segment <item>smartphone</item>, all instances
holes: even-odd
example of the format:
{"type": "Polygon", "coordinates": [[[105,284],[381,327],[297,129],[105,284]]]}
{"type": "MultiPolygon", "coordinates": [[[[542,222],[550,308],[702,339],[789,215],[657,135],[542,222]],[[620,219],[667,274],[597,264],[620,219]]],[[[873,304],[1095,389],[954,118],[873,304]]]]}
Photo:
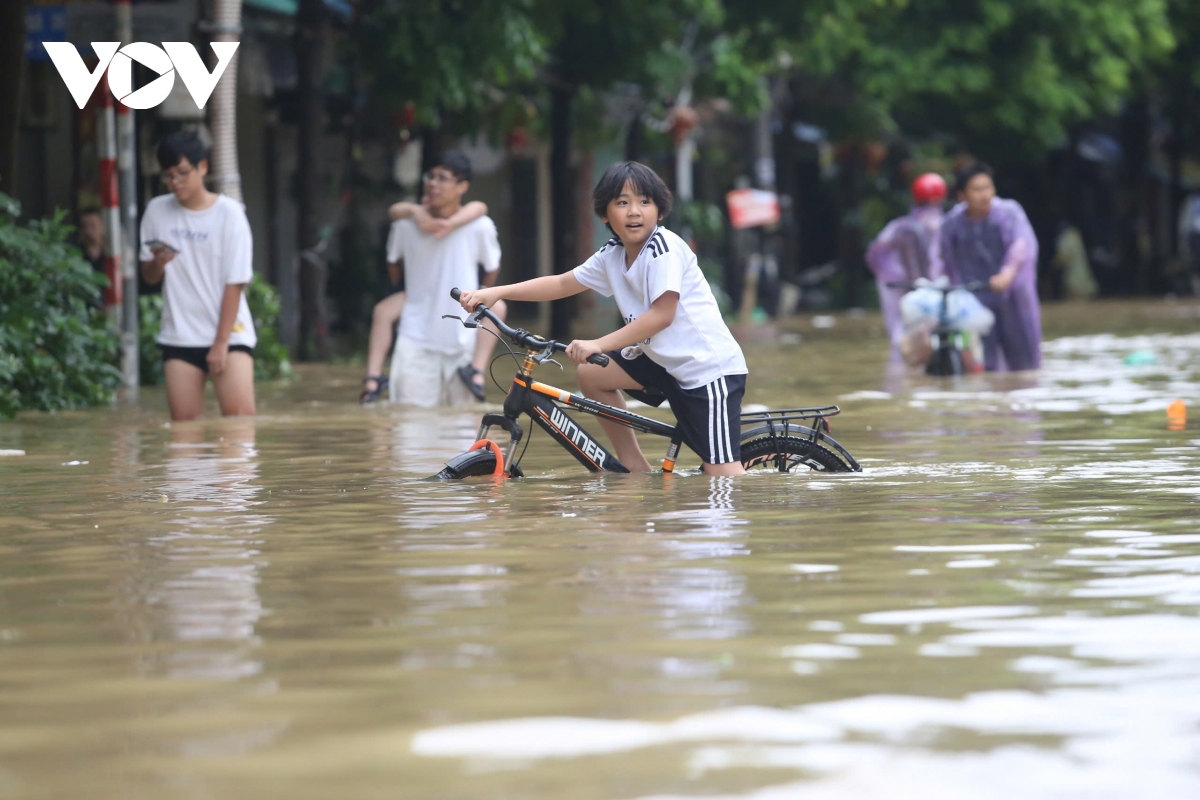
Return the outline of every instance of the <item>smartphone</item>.
{"type": "Polygon", "coordinates": [[[151,251],[166,250],[173,254],[177,254],[180,250],[166,243],[159,240],[152,240],[145,243],[146,245],[151,251]]]}

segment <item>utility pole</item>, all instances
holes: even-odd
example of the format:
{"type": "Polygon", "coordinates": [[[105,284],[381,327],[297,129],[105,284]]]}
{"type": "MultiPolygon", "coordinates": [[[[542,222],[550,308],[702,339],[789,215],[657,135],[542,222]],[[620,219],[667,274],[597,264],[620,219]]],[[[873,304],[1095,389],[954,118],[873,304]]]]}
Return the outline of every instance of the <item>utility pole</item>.
{"type": "MultiPolygon", "coordinates": [[[[127,399],[135,402],[140,382],[138,336],[139,316],[138,293],[138,214],[135,130],[134,110],[118,102],[116,106],[116,152],[122,232],[121,243],[121,279],[123,283],[121,325],[122,374],[127,399]]],[[[133,41],[131,0],[115,0],[117,37],[124,45],[133,41]]]]}
{"type": "MultiPolygon", "coordinates": [[[[242,203],[241,181],[237,152],[236,100],[238,55],[236,50],[231,57],[222,80],[218,82],[213,92],[209,121],[213,136],[212,165],[214,189],[242,203]]],[[[215,0],[213,7],[213,22],[203,27],[212,34],[212,42],[236,42],[242,31],[241,20],[242,0],[215,0]]]]}
{"type": "Polygon", "coordinates": [[[122,224],[119,193],[119,177],[117,169],[117,149],[115,101],[105,75],[100,81],[100,87],[102,107],[97,127],[101,202],[105,227],[105,274],[109,282],[104,299],[107,315],[120,327],[123,315],[122,294],[123,287],[122,254],[122,224]]]}
{"type": "MultiPolygon", "coordinates": [[[[758,300],[759,283],[765,277],[770,281],[778,274],[778,263],[773,251],[772,234],[767,232],[765,225],[757,230],[757,251],[747,258],[739,315],[743,323],[751,323],[758,300]]],[[[755,187],[767,191],[775,191],[775,164],[771,126],[772,106],[769,102],[759,113],[756,119],[754,134],[754,159],[753,170],[755,187]]]]}
{"type": "MultiPolygon", "coordinates": [[[[693,183],[693,157],[696,145],[693,132],[690,127],[683,131],[676,149],[676,199],[682,203],[690,202],[694,197],[693,183]]],[[[676,106],[682,109],[686,109],[690,106],[692,93],[692,83],[690,77],[684,84],[676,100],[676,106]]]]}
{"type": "Polygon", "coordinates": [[[297,203],[300,322],[298,356],[304,360],[326,360],[329,352],[327,313],[325,300],[326,276],[325,263],[318,249],[321,243],[321,159],[325,118],[324,76],[326,67],[328,24],[323,0],[300,0],[296,17],[295,52],[297,60],[300,118],[298,129],[297,203]]]}

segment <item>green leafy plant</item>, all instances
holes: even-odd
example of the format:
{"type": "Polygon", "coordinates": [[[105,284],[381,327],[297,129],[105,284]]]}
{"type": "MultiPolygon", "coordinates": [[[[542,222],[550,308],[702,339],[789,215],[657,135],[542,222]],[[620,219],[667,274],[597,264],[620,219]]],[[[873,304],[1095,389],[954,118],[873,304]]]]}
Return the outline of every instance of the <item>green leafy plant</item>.
{"type": "MultiPolygon", "coordinates": [[[[279,339],[280,304],[277,290],[255,274],[246,290],[246,297],[254,322],[257,341],[254,353],[255,379],[260,381],[292,377],[293,372],[286,347],[279,339]]],[[[160,385],[164,380],[160,351],[156,342],[161,328],[162,306],[162,295],[145,295],[139,298],[140,313],[139,346],[140,377],[142,385],[160,385]]]]}
{"type": "Polygon", "coordinates": [[[257,341],[255,349],[255,380],[269,380],[292,377],[293,372],[286,347],[280,340],[279,328],[280,320],[280,303],[278,291],[256,274],[247,288],[247,300],[255,326],[257,341]]]}
{"type": "Polygon", "coordinates": [[[162,298],[160,294],[139,295],[139,375],[140,383],[145,386],[162,385],[164,378],[161,357],[156,340],[161,328],[162,298]]]}
{"type": "Polygon", "coordinates": [[[116,366],[119,341],[115,327],[101,309],[101,293],[108,280],[97,274],[67,238],[73,229],[64,222],[65,212],[23,225],[18,222],[20,207],[16,201],[0,193],[0,417],[10,417],[22,410],[50,411],[109,403],[122,377],[116,366]]]}

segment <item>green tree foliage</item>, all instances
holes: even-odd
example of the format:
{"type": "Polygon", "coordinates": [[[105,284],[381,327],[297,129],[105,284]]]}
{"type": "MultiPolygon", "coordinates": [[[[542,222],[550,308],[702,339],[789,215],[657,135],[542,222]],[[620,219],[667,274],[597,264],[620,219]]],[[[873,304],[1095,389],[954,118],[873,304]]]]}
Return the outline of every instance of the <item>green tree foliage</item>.
{"type": "Polygon", "coordinates": [[[469,117],[507,101],[509,88],[528,83],[545,59],[545,51],[535,15],[536,0],[365,0],[355,34],[356,54],[374,80],[374,92],[398,107],[412,101],[419,121],[437,126],[444,112],[453,112],[469,117]]]}
{"type": "Polygon", "coordinates": [[[1134,87],[1138,75],[1170,51],[1174,44],[1166,0],[819,0],[802,4],[780,0],[726,0],[730,17],[743,20],[752,46],[787,51],[802,72],[836,81],[858,102],[874,104],[912,120],[923,120],[929,128],[958,133],[970,141],[988,141],[1000,137],[1016,138],[1034,150],[1060,142],[1069,124],[1095,114],[1114,111],[1134,87]]]}
{"type": "MultiPolygon", "coordinates": [[[[257,341],[254,351],[255,380],[260,381],[292,377],[292,369],[286,346],[280,341],[279,332],[280,303],[277,290],[263,280],[256,273],[246,288],[247,302],[254,322],[257,341]]],[[[157,344],[157,338],[161,329],[162,297],[156,294],[139,296],[140,312],[139,339],[139,372],[142,385],[152,386],[162,384],[164,380],[160,351],[157,344]]]]}
{"type": "Polygon", "coordinates": [[[1164,59],[1155,76],[1158,87],[1164,91],[1166,104],[1175,127],[1173,146],[1179,147],[1179,154],[1200,155],[1200,93],[1200,3],[1195,0],[1168,0],[1171,26],[1177,41],[1177,47],[1169,59],[1164,59]]]}
{"type": "Polygon", "coordinates": [[[101,292],[108,281],[95,273],[76,248],[67,243],[71,228],[64,223],[62,211],[50,219],[33,221],[24,226],[18,224],[19,205],[9,197],[0,194],[0,417],[9,417],[22,410],[49,411],[109,403],[122,377],[115,365],[119,345],[115,328],[100,308],[101,292]]]}
{"type": "Polygon", "coordinates": [[[1200,4],[1192,0],[1169,0],[1169,14],[1171,27],[1178,44],[1171,63],[1183,76],[1190,89],[1195,90],[1200,89],[1200,4]]]}
{"type": "Polygon", "coordinates": [[[584,0],[568,3],[544,0],[537,21],[551,58],[548,69],[554,80],[578,88],[606,89],[621,81],[645,86],[652,98],[673,99],[686,81],[693,81],[696,97],[721,97],[731,100],[740,111],[751,112],[766,101],[759,78],[774,64],[772,53],[747,47],[748,33],[731,19],[722,0],[663,0],[649,4],[635,0],[584,0]]]}

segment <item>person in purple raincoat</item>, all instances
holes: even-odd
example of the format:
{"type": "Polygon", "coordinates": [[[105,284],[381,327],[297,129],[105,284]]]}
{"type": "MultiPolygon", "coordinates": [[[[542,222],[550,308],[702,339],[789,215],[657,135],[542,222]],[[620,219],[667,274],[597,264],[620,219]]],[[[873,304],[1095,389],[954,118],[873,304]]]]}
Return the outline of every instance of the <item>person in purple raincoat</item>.
{"type": "Polygon", "coordinates": [[[1037,284],[1038,241],[1022,207],[1017,201],[996,197],[992,170],[985,163],[974,163],[956,173],[955,189],[961,202],[948,213],[941,229],[940,252],[945,271],[953,283],[986,282],[990,288],[976,292],[977,297],[995,314],[996,322],[991,332],[983,338],[986,371],[1038,369],[1041,362],[1041,323],[1037,284]]]}
{"type": "Polygon", "coordinates": [[[942,274],[939,241],[940,228],[943,221],[942,205],[947,195],[947,186],[942,177],[934,173],[927,173],[918,177],[912,184],[913,207],[907,215],[891,221],[872,242],[866,253],[866,261],[875,276],[886,329],[892,346],[891,362],[899,362],[905,333],[900,311],[900,300],[907,290],[888,286],[888,282],[911,282],[919,278],[935,279],[942,274]]]}

